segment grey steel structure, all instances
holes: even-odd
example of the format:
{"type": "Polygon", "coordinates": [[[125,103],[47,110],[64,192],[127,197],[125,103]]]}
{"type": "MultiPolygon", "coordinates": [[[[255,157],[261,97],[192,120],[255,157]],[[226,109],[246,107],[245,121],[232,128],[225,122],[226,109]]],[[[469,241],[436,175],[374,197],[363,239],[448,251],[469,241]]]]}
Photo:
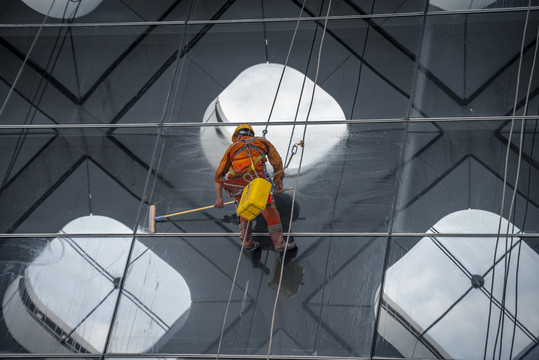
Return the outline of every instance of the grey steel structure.
{"type": "Polygon", "coordinates": [[[0,5],[0,302],[0,358],[173,359],[539,359],[539,152],[536,145],[539,110],[537,61],[539,1],[509,0],[462,1],[450,0],[101,0],[4,0],[0,5]],[[252,254],[241,250],[234,206],[203,210],[156,223],[156,233],[149,233],[148,207],[155,204],[159,215],[211,205],[215,199],[213,180],[215,165],[247,112],[259,135],[284,144],[277,149],[287,161],[296,142],[303,141],[286,172],[284,185],[293,189],[275,196],[286,235],[299,246],[282,259],[272,251],[264,221],[255,221],[255,238],[263,247],[252,254]],[[252,67],[263,70],[248,74],[257,86],[232,92],[237,80],[252,67]],[[305,76],[291,85],[268,73],[280,68],[305,76]],[[288,90],[298,96],[285,104],[281,95],[288,90]],[[324,109],[337,104],[342,111],[324,115],[324,109]]]}

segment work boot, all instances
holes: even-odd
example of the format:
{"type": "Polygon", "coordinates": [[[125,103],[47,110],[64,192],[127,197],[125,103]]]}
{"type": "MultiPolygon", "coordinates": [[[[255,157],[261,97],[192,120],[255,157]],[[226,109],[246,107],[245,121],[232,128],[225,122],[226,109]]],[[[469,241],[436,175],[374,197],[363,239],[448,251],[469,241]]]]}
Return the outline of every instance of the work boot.
{"type": "Polygon", "coordinates": [[[240,238],[242,245],[243,243],[244,250],[248,251],[252,251],[259,247],[259,243],[252,240],[252,222],[250,221],[243,221],[241,222],[240,223],[240,238]]]}
{"type": "Polygon", "coordinates": [[[296,247],[296,243],[293,241],[289,241],[287,245],[283,239],[283,233],[281,224],[274,225],[268,226],[268,230],[271,239],[273,243],[275,252],[280,253],[286,250],[292,249],[296,247]]]}

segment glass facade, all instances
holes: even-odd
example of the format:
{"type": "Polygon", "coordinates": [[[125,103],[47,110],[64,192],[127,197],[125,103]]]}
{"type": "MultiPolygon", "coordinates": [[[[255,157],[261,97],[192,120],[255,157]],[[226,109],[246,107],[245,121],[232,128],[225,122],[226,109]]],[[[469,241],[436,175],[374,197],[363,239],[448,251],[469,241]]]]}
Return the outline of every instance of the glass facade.
{"type": "Polygon", "coordinates": [[[7,0],[0,4],[0,290],[0,359],[218,359],[539,359],[539,212],[538,93],[539,1],[371,0],[156,0],[7,0]],[[285,165],[284,191],[272,193],[286,240],[298,246],[281,253],[275,251],[269,224],[262,215],[253,220],[253,240],[261,246],[251,252],[242,247],[236,204],[215,208],[215,172],[237,126],[246,122],[275,146],[285,165]]]}

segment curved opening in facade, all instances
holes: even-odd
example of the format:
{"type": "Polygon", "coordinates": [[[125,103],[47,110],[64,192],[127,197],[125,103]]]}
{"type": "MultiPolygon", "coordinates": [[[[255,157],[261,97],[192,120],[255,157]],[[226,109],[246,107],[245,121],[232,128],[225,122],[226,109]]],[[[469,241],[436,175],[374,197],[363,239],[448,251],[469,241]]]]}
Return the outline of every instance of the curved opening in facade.
{"type": "Polygon", "coordinates": [[[122,234],[131,232],[127,226],[107,216],[84,216],[71,221],[60,231],[60,235],[52,240],[16,280],[11,283],[3,298],[3,316],[12,336],[27,350],[34,353],[103,353],[108,340],[109,351],[134,353],[146,351],[162,338],[172,326],[179,329],[188,318],[191,305],[191,297],[188,285],[180,274],[136,239],[126,274],[124,274],[132,240],[132,236],[118,237],[69,237],[69,234],[122,234]],[[111,323],[118,300],[119,304],[109,341],[111,323]],[[125,341],[125,337],[131,337],[139,341],[125,341]]]}

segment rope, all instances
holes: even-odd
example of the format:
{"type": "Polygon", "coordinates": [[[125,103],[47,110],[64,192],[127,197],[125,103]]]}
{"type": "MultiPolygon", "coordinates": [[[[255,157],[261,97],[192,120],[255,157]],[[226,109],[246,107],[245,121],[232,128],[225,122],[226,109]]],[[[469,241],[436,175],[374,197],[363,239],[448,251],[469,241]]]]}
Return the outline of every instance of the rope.
{"type": "MultiPolygon", "coordinates": [[[[503,321],[505,318],[503,315],[503,309],[505,309],[505,304],[509,266],[512,252],[507,256],[508,246],[508,236],[510,229],[510,223],[509,221],[512,217],[517,192],[520,173],[522,154],[523,143],[525,124],[525,117],[528,111],[529,99],[533,77],[537,56],[537,44],[535,48],[527,91],[521,124],[521,127],[519,143],[519,151],[518,156],[515,182],[509,212],[506,233],[506,249],[504,275],[504,281],[501,305],[502,303],[502,310],[499,317],[497,333],[494,349],[496,348],[498,337],[498,333],[500,333],[500,354],[501,354],[503,335],[503,321]]],[[[536,45],[539,40],[539,27],[536,37],[536,45]]],[[[514,239],[511,236],[511,249],[513,244],[514,239]]]]}
{"type": "MultiPolygon", "coordinates": [[[[292,139],[295,133],[297,120],[298,119],[299,113],[301,106],[301,102],[303,98],[305,87],[306,82],[308,77],[307,76],[316,42],[316,37],[318,33],[318,26],[315,30],[309,53],[308,59],[307,63],[305,67],[305,71],[297,105],[292,126],[292,130],[290,134],[290,137],[285,157],[287,157],[290,151],[290,147],[292,143],[292,139]]],[[[323,6],[325,1],[321,1],[320,7],[319,14],[322,14],[323,6]]]]}
{"type": "MultiPolygon", "coordinates": [[[[514,309],[514,318],[517,319],[518,317],[518,303],[519,275],[521,255],[521,250],[523,239],[521,238],[518,245],[517,261],[515,275],[515,285],[514,294],[515,298],[514,309]]],[[[521,229],[522,229],[521,233],[526,227],[526,223],[529,204],[529,197],[531,186],[531,173],[532,165],[530,160],[528,168],[528,182],[526,199],[526,203],[524,211],[524,218],[523,223],[521,229]]],[[[531,142],[530,158],[534,159],[533,158],[533,153],[534,153],[537,130],[538,123],[536,119],[531,142]]],[[[512,358],[516,332],[516,320],[513,325],[513,331],[509,356],[509,358],[512,358]]]]}
{"type": "Polygon", "coordinates": [[[0,109],[0,119],[2,115],[11,96],[13,91],[17,84],[25,66],[30,56],[44,26],[51,10],[53,3],[49,9],[49,10],[45,16],[37,33],[29,49],[13,82],[13,84],[10,88],[2,106],[0,109]]]}
{"type": "MultiPolygon", "coordinates": [[[[29,107],[26,113],[24,124],[27,125],[28,123],[32,124],[39,105],[44,95],[49,79],[44,77],[41,77],[37,86],[36,91],[32,98],[31,104],[36,104],[29,107]],[[45,84],[39,96],[40,90],[45,80],[45,84]]],[[[28,129],[23,129],[20,134],[15,145],[13,154],[5,172],[4,177],[0,186],[1,191],[7,184],[25,141],[30,130],[28,129]]],[[[44,19],[42,24],[30,48],[8,93],[0,111],[0,118],[4,111],[10,98],[12,93],[16,86],[28,59],[38,38],[46,20],[54,4],[52,4],[48,12],[44,19]]],[[[52,62],[50,74],[55,67],[58,60],[63,46],[67,37],[67,30],[62,42],[59,46],[58,52],[53,62],[54,53],[59,42],[62,31],[60,29],[51,49],[51,51],[44,68],[46,70],[52,62]]],[[[62,18],[62,23],[64,23],[67,9],[67,3],[62,18]]]]}
{"type": "MultiPolygon", "coordinates": [[[[529,18],[531,0],[529,0],[523,32],[521,44],[520,55],[517,76],[516,91],[512,115],[510,131],[507,142],[504,170],[504,176],[499,221],[493,261],[491,286],[490,290],[489,303],[488,319],[483,359],[485,360],[487,354],[490,326],[492,312],[493,294],[494,288],[495,274],[496,260],[499,243],[501,232],[501,225],[503,217],[503,212],[505,203],[505,199],[509,159],[510,145],[514,127],[516,110],[517,106],[523,56],[525,39],[529,18]]],[[[499,326],[495,342],[493,352],[493,359],[495,356],[495,351],[498,338],[499,326]]],[[[519,166],[520,168],[520,160],[521,148],[519,151],[519,166]]],[[[503,314],[503,306],[500,310],[501,314],[503,314]]],[[[512,201],[510,206],[513,206],[514,202],[512,201]]],[[[520,171],[519,167],[516,171],[520,171]]],[[[517,186],[515,183],[515,190],[517,186]]],[[[513,195],[516,193],[516,190],[513,195]]]]}
{"type": "MultiPolygon", "coordinates": [[[[172,79],[169,90],[167,93],[164,104],[163,113],[157,129],[157,138],[154,144],[150,162],[143,187],[145,196],[141,200],[136,217],[133,236],[131,242],[127,255],[126,262],[122,273],[127,274],[130,266],[130,262],[133,255],[137,237],[135,236],[138,230],[138,225],[140,224],[142,211],[145,202],[148,202],[148,190],[154,191],[154,187],[150,184],[152,175],[152,170],[155,166],[160,164],[163,156],[162,150],[159,155],[159,159],[155,160],[158,154],[159,143],[163,136],[163,124],[166,120],[166,110],[171,104],[171,94],[174,88],[174,79],[180,79],[185,61],[185,57],[180,61],[181,57],[177,56],[176,63],[173,68],[172,79]]],[[[109,347],[112,335],[113,327],[117,317],[122,293],[124,288],[124,284],[127,276],[123,276],[118,285],[118,295],[115,301],[109,328],[106,335],[103,353],[106,353],[109,347]]],[[[185,22],[187,22],[191,15],[193,0],[188,4],[187,15],[185,22]]],[[[185,42],[185,36],[183,36],[178,43],[179,50],[185,42]]],[[[186,25],[184,35],[186,34],[188,28],[186,25]]],[[[100,359],[104,360],[105,356],[100,359]]],[[[157,167],[155,167],[157,173],[157,167]]]]}
{"type": "MultiPolygon", "coordinates": [[[[245,241],[243,241],[238,258],[233,278],[232,285],[230,290],[228,299],[227,304],[225,309],[225,313],[223,321],[216,355],[216,359],[219,359],[219,357],[223,339],[225,326],[226,326],[226,322],[228,315],[229,308],[238,272],[240,263],[241,263],[241,259],[243,252],[245,244],[245,241]]],[[[247,229],[250,226],[250,220],[247,225],[247,229]]]]}
{"type": "MultiPolygon", "coordinates": [[[[262,133],[263,137],[265,138],[269,124],[276,102],[278,95],[282,82],[284,75],[289,59],[295,40],[296,35],[298,30],[303,11],[305,6],[306,0],[304,0],[301,9],[291,41],[289,48],[281,74],[276,91],[268,117],[265,128],[262,133]]],[[[267,43],[267,38],[266,41],[267,43]]]]}
{"type": "MultiPolygon", "coordinates": [[[[285,248],[281,262],[280,276],[273,308],[272,318],[269,339],[267,358],[269,360],[270,356],[273,337],[273,332],[275,321],[276,310],[278,302],[280,290],[281,288],[287,249],[290,237],[290,230],[292,225],[293,219],[294,207],[297,188],[304,152],[304,148],[302,148],[300,160],[298,167],[292,199],[291,213],[290,215],[289,226],[286,239],[285,248]]],[[[321,54],[325,37],[330,10],[331,10],[332,0],[329,0],[328,8],[325,19],[324,26],[321,38],[317,61],[316,73],[315,76],[313,89],[310,103],[306,118],[306,121],[308,121],[312,107],[319,73],[321,54]]],[[[304,142],[307,128],[307,123],[304,128],[302,141],[304,142]]]]}
{"type": "MultiPolygon", "coordinates": [[[[280,78],[274,99],[273,101],[265,128],[263,131],[263,137],[265,138],[269,124],[275,105],[276,101],[282,82],[284,75],[293,46],[304,8],[306,0],[304,0],[296,25],[291,41],[285,62],[280,78]]],[[[238,262],[236,267],[230,292],[228,301],[226,307],[225,314],[221,331],[216,358],[219,359],[220,350],[221,348],[224,331],[228,314],[228,311],[236,279],[243,250],[244,244],[243,244],[240,250],[240,254],[238,258],[238,262]]],[[[288,165],[293,157],[291,156],[288,165]]],[[[281,172],[285,170],[285,166],[281,171],[281,172]]],[[[251,162],[252,164],[252,158],[250,155],[251,162]]],[[[279,173],[279,172],[274,174],[274,176],[279,173]]],[[[287,245],[288,243],[288,237],[287,239],[287,245]]],[[[280,287],[280,281],[279,283],[279,289],[280,287]]],[[[295,187],[294,190],[295,193],[295,187]]],[[[282,278],[282,272],[281,275],[282,278]]],[[[273,329],[273,323],[272,326],[273,329]]]]}

